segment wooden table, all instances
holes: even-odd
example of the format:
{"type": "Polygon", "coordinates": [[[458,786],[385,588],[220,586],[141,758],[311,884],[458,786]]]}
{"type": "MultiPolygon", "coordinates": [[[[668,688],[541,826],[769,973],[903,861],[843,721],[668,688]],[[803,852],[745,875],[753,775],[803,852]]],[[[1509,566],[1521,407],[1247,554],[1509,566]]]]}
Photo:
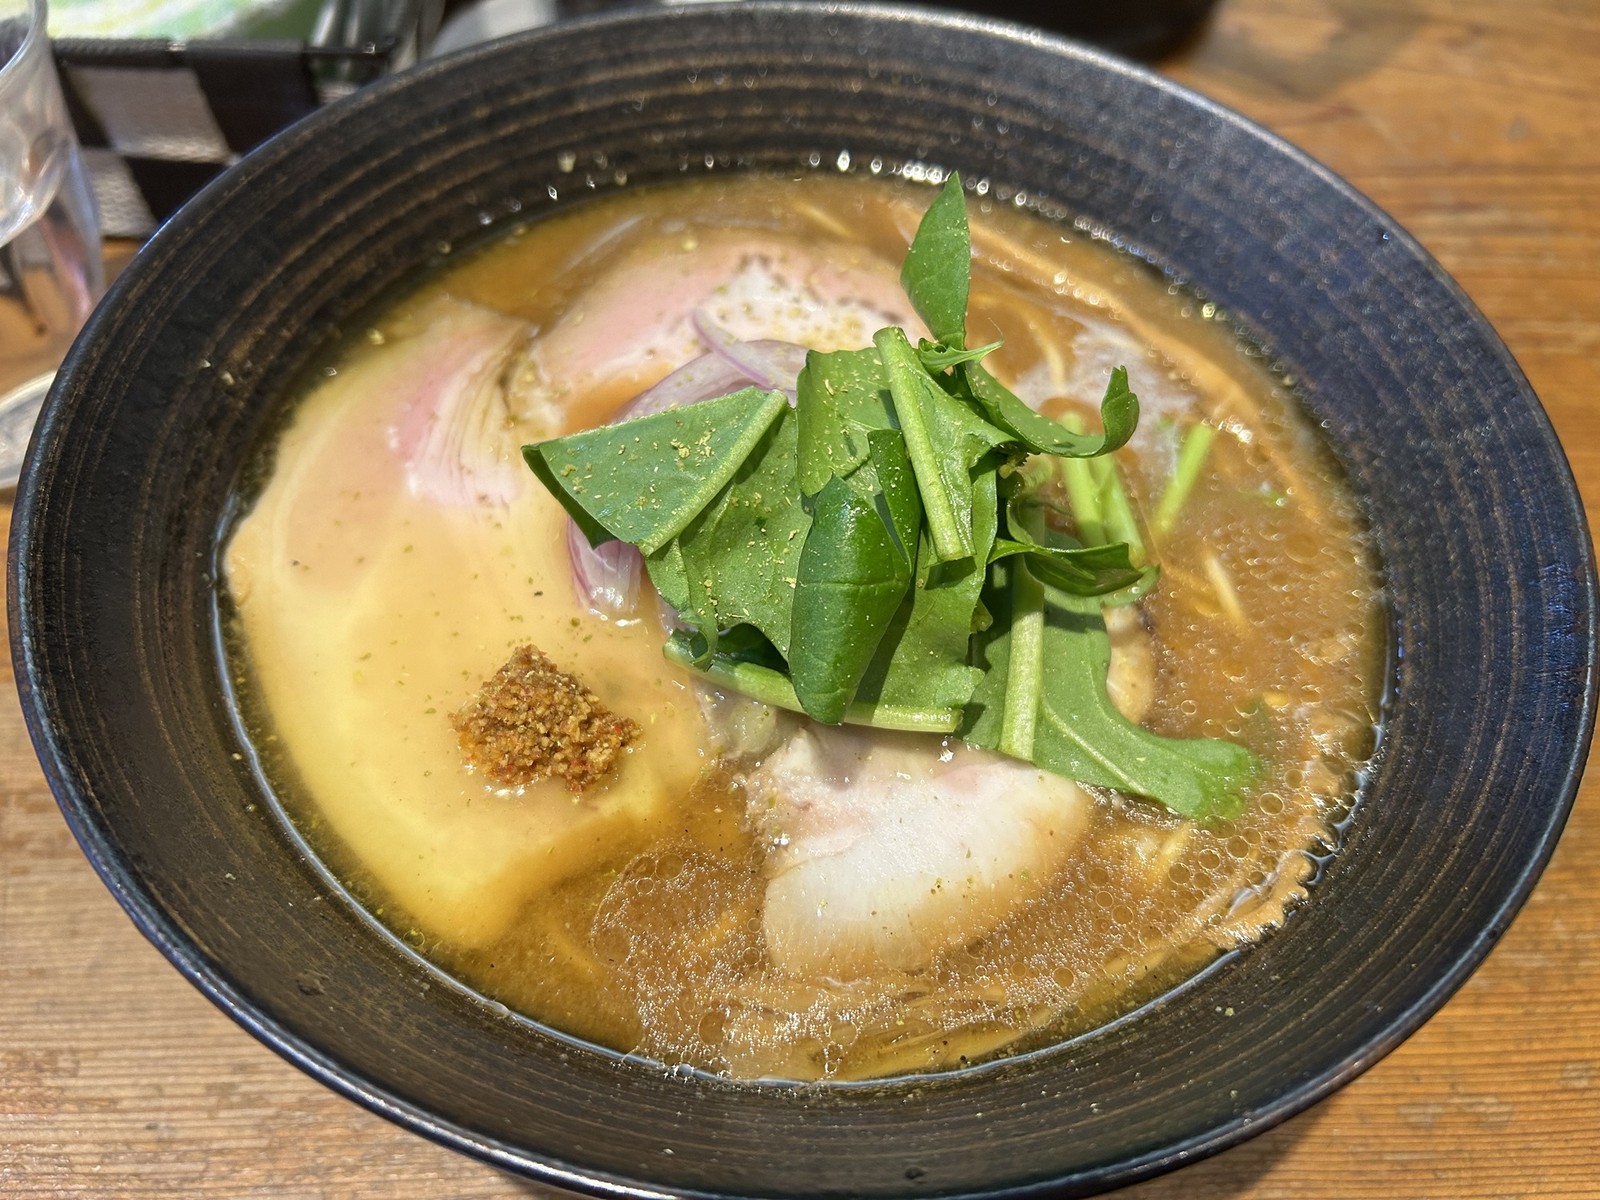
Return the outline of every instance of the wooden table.
{"type": "MultiPolygon", "coordinates": [[[[1174,77],[1264,122],[1353,181],[1421,239],[1459,280],[1504,336],[1544,401],[1570,455],[1592,519],[1600,495],[1600,7],[1592,0],[1224,0],[1206,35],[1164,68],[1174,77]]],[[[492,1198],[549,1195],[405,1133],[317,1086],[222,1017],[138,936],[77,851],[39,775],[10,688],[0,698],[0,1194],[14,1199],[51,1197],[492,1198]]],[[[1600,784],[1590,777],[1553,861],[1526,908],[1485,965],[1420,1033],[1331,1100],[1238,1148],[1123,1194],[1141,1200],[1600,1196],[1600,784]]]]}

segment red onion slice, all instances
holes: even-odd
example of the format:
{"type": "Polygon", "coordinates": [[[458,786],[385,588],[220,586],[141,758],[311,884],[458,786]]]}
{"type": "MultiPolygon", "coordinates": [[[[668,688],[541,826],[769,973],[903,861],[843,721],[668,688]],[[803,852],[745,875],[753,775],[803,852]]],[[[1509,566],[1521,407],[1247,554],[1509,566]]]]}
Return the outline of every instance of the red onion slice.
{"type": "Polygon", "coordinates": [[[750,376],[737,366],[714,354],[707,353],[682,366],[623,406],[610,423],[645,416],[727,394],[750,384],[750,376]]]}
{"type": "Polygon", "coordinates": [[[807,348],[797,344],[770,339],[740,341],[716,324],[701,310],[697,309],[691,316],[695,330],[711,349],[712,353],[742,372],[742,377],[750,383],[768,390],[784,390],[793,404],[795,398],[795,382],[805,363],[807,348]]]}
{"type": "Polygon", "coordinates": [[[566,538],[574,585],[578,598],[599,615],[614,618],[626,617],[636,610],[644,560],[636,547],[614,540],[593,547],[577,525],[569,519],[566,526],[566,538]]]}
{"type": "MultiPolygon", "coordinates": [[[[805,363],[805,347],[769,339],[741,343],[696,313],[695,326],[712,350],[675,371],[622,407],[611,423],[652,414],[715,397],[752,385],[785,391],[794,402],[794,380],[805,363]]],[[[643,558],[635,547],[615,540],[591,547],[586,537],[569,518],[565,535],[577,598],[598,615],[611,619],[626,618],[635,613],[644,569],[643,558]]]]}

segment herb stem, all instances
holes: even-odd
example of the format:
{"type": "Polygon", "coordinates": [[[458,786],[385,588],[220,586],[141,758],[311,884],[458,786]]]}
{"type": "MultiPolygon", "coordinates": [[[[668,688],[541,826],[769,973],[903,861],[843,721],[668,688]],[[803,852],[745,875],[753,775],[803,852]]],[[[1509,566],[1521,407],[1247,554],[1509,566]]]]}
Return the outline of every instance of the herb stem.
{"type": "Polygon", "coordinates": [[[1146,560],[1146,550],[1135,513],[1117,467],[1108,455],[1090,460],[1090,471],[1097,477],[1106,540],[1127,542],[1129,550],[1129,559],[1135,565],[1142,565],[1146,560]]]}
{"type": "Polygon", "coordinates": [[[1107,540],[1102,508],[1098,490],[1089,464],[1092,460],[1069,458],[1056,460],[1060,468],[1079,541],[1085,545],[1104,544],[1107,540]]]}
{"type": "Polygon", "coordinates": [[[997,748],[1004,754],[1026,761],[1032,761],[1043,679],[1044,621],[1045,588],[1019,560],[1010,566],[1011,617],[1004,714],[997,748]]]}
{"type": "Polygon", "coordinates": [[[957,517],[954,505],[940,474],[938,459],[922,403],[922,387],[932,385],[925,373],[913,369],[911,364],[917,361],[904,332],[895,326],[876,332],[873,340],[885,369],[895,414],[920,491],[930,536],[938,560],[949,561],[970,557],[973,553],[969,531],[957,517]]]}
{"type": "Polygon", "coordinates": [[[1180,512],[1197,482],[1216,434],[1215,428],[1202,422],[1198,422],[1189,428],[1182,442],[1175,471],[1159,500],[1151,526],[1158,538],[1165,537],[1172,529],[1180,512]]]}
{"type": "MultiPolygon", "coordinates": [[[[675,634],[662,647],[668,661],[692,671],[713,683],[772,706],[804,714],[790,678],[781,672],[752,663],[714,655],[704,666],[696,666],[693,653],[683,635],[675,634]]],[[[846,709],[841,723],[901,731],[949,733],[957,730],[962,711],[955,708],[876,704],[854,701],[846,709]]]]}

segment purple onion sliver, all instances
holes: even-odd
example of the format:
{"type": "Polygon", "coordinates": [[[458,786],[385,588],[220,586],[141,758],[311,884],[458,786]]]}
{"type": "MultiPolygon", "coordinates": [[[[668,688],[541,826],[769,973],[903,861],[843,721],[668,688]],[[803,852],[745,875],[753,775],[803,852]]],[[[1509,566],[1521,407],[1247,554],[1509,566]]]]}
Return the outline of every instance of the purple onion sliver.
{"type": "Polygon", "coordinates": [[[782,390],[793,396],[796,379],[804,365],[807,351],[805,347],[772,339],[740,341],[711,320],[703,310],[695,309],[691,317],[695,330],[716,355],[739,368],[749,382],[768,390],[782,390]]]}
{"type": "Polygon", "coordinates": [[[749,384],[750,378],[736,367],[720,357],[708,353],[679,368],[623,406],[612,420],[613,424],[628,419],[645,416],[727,394],[749,384]]]}
{"type": "Polygon", "coordinates": [[[566,539],[575,591],[579,600],[595,612],[608,617],[625,617],[633,614],[637,605],[643,561],[637,548],[619,541],[609,541],[595,548],[570,518],[566,528],[566,539]]]}
{"type": "Polygon", "coordinates": [[[797,395],[797,379],[806,364],[808,349],[803,345],[768,339],[741,344],[752,359],[752,366],[757,359],[763,366],[764,378],[773,382],[762,384],[770,389],[783,391],[793,405],[797,395]]]}
{"type": "MultiPolygon", "coordinates": [[[[569,518],[566,524],[566,540],[577,598],[594,612],[616,617],[631,615],[636,608],[642,572],[642,557],[636,548],[620,542],[607,542],[596,548],[569,518]]],[[[675,371],[622,407],[611,423],[650,415],[719,396],[747,385],[751,380],[736,367],[714,354],[705,354],[675,371]]]]}
{"type": "MultiPolygon", "coordinates": [[[[696,311],[694,325],[712,350],[678,369],[622,407],[611,423],[653,414],[716,397],[749,385],[786,391],[793,403],[794,381],[805,364],[806,347],[769,339],[740,343],[696,311]]],[[[595,612],[615,618],[635,612],[643,571],[643,557],[635,547],[614,540],[595,548],[571,519],[566,522],[567,545],[577,598],[595,612]]]]}

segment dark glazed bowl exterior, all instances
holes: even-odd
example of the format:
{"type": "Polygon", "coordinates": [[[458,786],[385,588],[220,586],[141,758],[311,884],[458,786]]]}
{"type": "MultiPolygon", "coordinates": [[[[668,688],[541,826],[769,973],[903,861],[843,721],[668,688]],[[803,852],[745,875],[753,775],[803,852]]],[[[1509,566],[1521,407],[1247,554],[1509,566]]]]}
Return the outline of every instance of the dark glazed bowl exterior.
{"type": "Polygon", "coordinates": [[[1441,1005],[1504,930],[1549,855],[1574,795],[1592,727],[1595,584],[1589,537],[1571,475],[1543,411],[1504,347],[1442,270],[1382,213],[1316,164],[1240,118],[1136,69],[1030,32],[927,11],[752,3],[597,19],[469,53],[382,83],[292,129],[223,177],[157,235],[96,315],[57,383],[18,499],[11,552],[11,630],[24,708],[50,783],[87,855],[140,927],[192,981],[258,1037],[326,1083],[403,1125],[497,1165],[594,1194],[726,1196],[1081,1195],[1131,1182],[1232,1144],[1315,1101],[1377,1060],[1441,1005]],[[1215,300],[1293,375],[1365,501],[1388,575],[1396,656],[1385,738],[1344,849],[1288,927],[1148,1011],[1065,1048],[955,1077],[842,1089],[731,1086],[592,1051],[483,1004],[374,926],[285,830],[237,739],[221,680],[214,604],[216,542],[245,463],[300,372],[368,305],[434,263],[441,249],[604,192],[718,170],[829,171],[958,169],[996,196],[1105,229],[1215,300]]]}

